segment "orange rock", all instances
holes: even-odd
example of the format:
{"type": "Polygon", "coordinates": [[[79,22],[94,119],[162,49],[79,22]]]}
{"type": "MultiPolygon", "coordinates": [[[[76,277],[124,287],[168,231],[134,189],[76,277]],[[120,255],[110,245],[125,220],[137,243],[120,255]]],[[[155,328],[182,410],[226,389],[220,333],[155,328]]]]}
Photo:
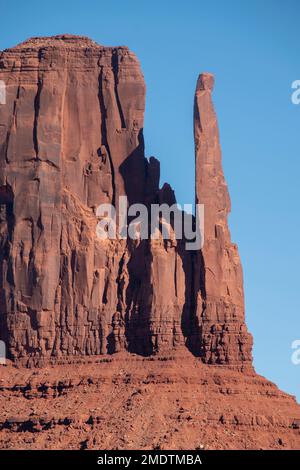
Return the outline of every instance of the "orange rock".
{"type": "Polygon", "coordinates": [[[100,240],[96,234],[96,208],[102,203],[117,204],[119,196],[127,196],[129,204],[136,203],[173,205],[177,200],[168,183],[159,189],[160,163],[152,156],[148,162],[144,154],[143,129],[145,85],[137,58],[125,47],[103,47],[84,37],[61,35],[50,38],[33,38],[0,54],[0,78],[6,85],[6,105],[0,105],[0,339],[6,343],[9,359],[6,367],[0,366],[0,444],[1,448],[110,449],[165,449],[300,448],[300,409],[295,400],[255,373],[252,367],[252,339],[246,328],[242,269],[237,248],[231,241],[227,220],[230,209],[230,200],[222,168],[217,121],[212,102],[213,76],[206,73],[199,76],[195,94],[194,123],[196,170],[196,202],[205,205],[205,238],[202,250],[188,251],[184,240],[177,239],[170,221],[171,238],[100,240]],[[24,366],[46,366],[34,371],[24,366]]]}
{"type": "Polygon", "coordinates": [[[214,79],[211,74],[205,73],[199,76],[196,89],[194,108],[194,126],[196,169],[196,203],[204,205],[205,212],[204,225],[205,236],[203,250],[197,255],[196,268],[198,274],[196,286],[196,305],[197,321],[201,326],[202,339],[201,348],[201,354],[207,363],[227,363],[234,364],[243,363],[251,365],[252,359],[251,351],[252,347],[252,337],[247,331],[245,323],[245,313],[242,270],[237,247],[231,241],[227,218],[231,208],[230,199],[222,168],[221,153],[217,120],[212,101],[212,94],[214,79]]]}

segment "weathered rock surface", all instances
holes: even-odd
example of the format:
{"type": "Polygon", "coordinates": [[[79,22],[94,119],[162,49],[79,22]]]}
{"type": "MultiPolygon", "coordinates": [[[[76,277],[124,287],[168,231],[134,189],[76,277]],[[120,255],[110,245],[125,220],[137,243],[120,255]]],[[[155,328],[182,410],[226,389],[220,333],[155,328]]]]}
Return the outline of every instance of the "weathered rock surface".
{"type": "Polygon", "coordinates": [[[250,371],[242,373],[223,366],[207,365],[186,350],[178,349],[172,354],[146,358],[125,352],[92,359],[88,362],[76,358],[79,362],[38,369],[20,369],[10,366],[3,369],[0,385],[0,448],[5,449],[164,449],[300,449],[300,408],[293,398],[282,392],[272,383],[250,371]]]}
{"type": "Polygon", "coordinates": [[[53,38],[34,38],[0,54],[0,77],[7,85],[7,105],[0,108],[0,176],[1,229],[0,280],[1,337],[7,343],[10,356],[15,359],[42,358],[64,355],[90,355],[116,352],[124,349],[146,355],[183,344],[206,362],[239,364],[251,362],[251,342],[244,323],[243,289],[241,268],[235,246],[231,244],[226,218],[229,210],[229,199],[222,171],[216,121],[210,98],[211,78],[208,74],[199,77],[195,101],[196,181],[197,202],[204,202],[206,211],[206,240],[203,252],[189,253],[181,240],[99,240],[96,236],[96,207],[102,203],[118,204],[119,196],[127,195],[128,203],[175,203],[174,194],[168,184],[159,190],[159,162],[152,157],[149,161],[144,157],[143,120],[145,101],[145,85],[138,61],[126,47],[111,48],[99,46],[87,38],[68,36],[58,36],[53,38]]]}
{"type": "Polygon", "coordinates": [[[151,354],[162,344],[173,345],[181,335],[180,324],[184,293],[170,282],[177,270],[179,282],[184,283],[182,261],[174,246],[167,248],[157,241],[153,246],[147,241],[135,243],[129,240],[102,241],[96,238],[96,207],[102,203],[118,203],[119,196],[126,195],[129,203],[154,201],[158,197],[159,165],[155,159],[145,160],[142,131],[145,96],[145,85],[137,59],[126,47],[112,48],[102,47],[85,38],[66,36],[52,38],[36,38],[1,53],[0,76],[7,84],[7,105],[0,108],[0,130],[1,276],[0,280],[1,338],[7,342],[12,358],[102,354],[126,348],[143,354],[151,354]]]}
{"type": "Polygon", "coordinates": [[[222,168],[221,153],[217,121],[212,102],[211,96],[214,84],[214,77],[208,73],[199,75],[196,90],[194,108],[194,126],[196,165],[196,202],[205,206],[205,241],[202,251],[197,254],[196,273],[200,273],[202,278],[196,301],[197,316],[202,327],[202,352],[204,360],[211,363],[218,363],[251,362],[252,339],[245,326],[245,313],[242,269],[237,247],[231,240],[227,219],[231,206],[230,199],[222,168]]]}
{"type": "Polygon", "coordinates": [[[132,239],[101,240],[96,236],[97,208],[101,203],[118,204],[119,196],[127,196],[129,205],[135,203],[173,205],[177,199],[168,183],[159,188],[160,164],[154,157],[144,158],[143,121],[145,101],[145,85],[137,58],[125,47],[102,47],[87,38],[65,35],[51,38],[34,38],[0,54],[0,80],[5,81],[7,104],[0,106],[0,340],[5,342],[10,361],[8,367],[0,366],[0,448],[118,449],[281,448],[300,448],[300,408],[293,399],[253,372],[251,353],[252,341],[245,324],[242,270],[237,248],[231,241],[227,220],[231,203],[223,173],[217,123],[212,102],[213,77],[209,74],[200,74],[195,93],[194,120],[196,171],[196,202],[205,205],[205,238],[202,250],[188,251],[184,240],[177,240],[172,225],[170,240],[132,239]],[[33,371],[25,366],[48,366],[33,371]]]}
{"type": "MultiPolygon", "coordinates": [[[[138,61],[126,47],[112,48],[99,46],[87,38],[68,36],[59,36],[52,38],[35,38],[1,53],[0,77],[7,85],[7,105],[0,108],[0,132],[1,273],[0,282],[1,338],[7,343],[10,356],[15,359],[71,355],[87,355],[111,353],[125,349],[145,355],[184,344],[207,362],[240,363],[251,360],[250,345],[245,334],[241,270],[236,258],[235,248],[231,245],[225,216],[222,225],[208,204],[208,244],[215,248],[204,249],[204,263],[210,259],[211,267],[202,265],[203,255],[187,252],[181,240],[99,240],[96,235],[96,209],[100,203],[118,204],[119,196],[127,196],[129,204],[154,202],[171,204],[176,201],[171,188],[166,185],[159,190],[159,162],[153,158],[148,161],[144,156],[143,133],[143,119],[145,100],[145,85],[138,61]],[[224,273],[211,281],[209,275],[216,268],[224,273]],[[217,239],[213,242],[210,229],[215,225],[218,232],[217,239]],[[213,291],[213,282],[221,285],[213,291]],[[236,274],[225,274],[233,269],[236,274]]],[[[202,179],[204,191],[210,195],[219,183],[224,186],[220,153],[216,147],[217,154],[211,157],[212,173],[219,172],[220,181],[216,180],[197,159],[197,192],[202,179]]],[[[198,106],[209,126],[215,115],[205,101],[198,106]]],[[[217,134],[203,130],[203,137],[213,149],[217,143],[217,134]]],[[[195,130],[196,145],[199,138],[195,130]]]]}

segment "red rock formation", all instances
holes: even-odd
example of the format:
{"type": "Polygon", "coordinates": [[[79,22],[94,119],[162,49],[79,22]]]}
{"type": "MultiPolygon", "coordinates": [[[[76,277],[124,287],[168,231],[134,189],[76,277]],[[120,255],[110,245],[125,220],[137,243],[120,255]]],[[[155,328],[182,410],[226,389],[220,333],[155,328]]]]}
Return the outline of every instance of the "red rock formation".
{"type": "Polygon", "coordinates": [[[299,448],[300,411],[294,399],[281,392],[271,383],[255,374],[251,365],[251,337],[245,327],[242,270],[236,246],[231,243],[227,220],[230,202],[222,168],[217,123],[211,99],[214,78],[209,74],[199,75],[195,99],[196,201],[205,205],[205,238],[202,250],[188,252],[184,240],[177,239],[171,222],[171,239],[133,239],[100,240],[96,235],[96,208],[102,203],[117,203],[119,196],[126,195],[130,204],[137,202],[173,205],[176,201],[172,188],[166,184],[159,189],[159,162],[152,156],[149,161],[144,157],[143,128],[145,85],[137,59],[126,47],[110,48],[100,46],[85,37],[58,36],[51,38],[35,38],[0,54],[0,79],[6,83],[7,105],[0,105],[0,339],[5,341],[11,362],[0,370],[0,448],[68,449],[89,448],[108,449],[299,448]],[[32,371],[21,364],[53,366],[32,371]]]}
{"type": "Polygon", "coordinates": [[[164,194],[159,191],[159,164],[155,159],[145,160],[142,130],[145,95],[145,85],[137,59],[126,47],[112,48],[99,46],[87,38],[68,36],[59,36],[52,38],[34,38],[1,54],[0,77],[7,85],[7,105],[0,108],[1,222],[1,336],[7,342],[11,358],[101,354],[126,349],[148,355],[164,345],[173,346],[181,335],[181,313],[184,300],[184,276],[181,258],[174,247],[164,245],[163,241],[134,243],[130,240],[101,241],[96,236],[96,207],[102,203],[118,203],[119,196],[126,195],[130,204],[137,202],[154,202],[164,194]],[[176,273],[180,288],[170,283],[176,273]]]}
{"type": "Polygon", "coordinates": [[[195,99],[196,179],[197,202],[203,202],[206,208],[205,239],[204,250],[196,255],[185,250],[183,240],[149,240],[137,241],[127,240],[100,241],[96,236],[96,207],[102,203],[118,204],[119,196],[127,195],[129,205],[137,202],[173,204],[176,200],[170,187],[159,188],[159,162],[153,158],[145,160],[142,132],[145,96],[145,85],[137,59],[126,47],[110,48],[100,46],[85,37],[58,36],[53,38],[34,38],[1,54],[0,77],[7,85],[7,105],[0,108],[1,144],[0,200],[2,209],[1,230],[1,336],[7,342],[11,358],[101,354],[127,349],[144,355],[185,343],[189,349],[206,361],[235,364],[251,360],[251,343],[245,330],[242,277],[236,246],[231,245],[226,216],[229,210],[229,198],[223,176],[215,115],[210,100],[211,76],[200,76],[195,99]]]}
{"type": "Polygon", "coordinates": [[[206,73],[200,75],[197,83],[194,108],[194,125],[196,168],[196,203],[204,205],[205,215],[204,229],[205,239],[203,248],[197,257],[197,272],[202,273],[197,291],[197,315],[202,328],[202,342],[201,347],[204,360],[210,363],[237,363],[242,362],[251,363],[252,338],[247,331],[245,323],[245,313],[242,269],[238,252],[237,246],[231,242],[227,219],[231,207],[229,195],[222,168],[221,153],[217,120],[214,110],[211,96],[214,84],[214,77],[210,74],[206,73]]]}

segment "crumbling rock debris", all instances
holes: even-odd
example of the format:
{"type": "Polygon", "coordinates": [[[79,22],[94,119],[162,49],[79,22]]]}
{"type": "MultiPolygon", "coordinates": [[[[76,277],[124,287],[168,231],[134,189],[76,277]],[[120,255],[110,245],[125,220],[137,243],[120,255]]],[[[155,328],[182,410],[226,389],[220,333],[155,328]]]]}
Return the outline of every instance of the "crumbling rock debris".
{"type": "Polygon", "coordinates": [[[155,360],[126,352],[114,353],[110,362],[99,363],[96,355],[88,363],[66,364],[36,369],[35,376],[32,368],[2,367],[3,384],[0,390],[0,449],[152,449],[159,448],[167,450],[182,449],[294,449],[300,448],[300,408],[292,397],[282,392],[273,384],[249,370],[242,372],[227,366],[208,365],[192,355],[186,348],[177,348],[173,356],[168,357],[158,354],[155,360]],[[56,393],[60,383],[60,394],[56,393]]]}

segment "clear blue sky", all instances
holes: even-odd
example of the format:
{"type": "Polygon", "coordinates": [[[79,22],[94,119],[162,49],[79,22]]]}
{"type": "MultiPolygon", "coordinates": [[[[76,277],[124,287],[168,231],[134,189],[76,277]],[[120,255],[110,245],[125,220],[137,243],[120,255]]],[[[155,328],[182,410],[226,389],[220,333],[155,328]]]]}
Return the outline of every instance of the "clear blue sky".
{"type": "Polygon", "coordinates": [[[296,106],[291,103],[291,83],[300,77],[300,43],[299,39],[300,5],[299,0],[222,0],[211,2],[200,0],[150,0],[38,1],[14,2],[0,0],[1,24],[0,50],[9,47],[31,36],[70,33],[87,35],[103,45],[127,45],[139,56],[147,84],[147,104],[145,131],[147,156],[154,155],[161,160],[162,182],[169,181],[176,190],[178,201],[189,203],[194,200],[194,156],[192,126],[193,94],[198,73],[202,71],[214,72],[216,79],[214,99],[219,119],[224,166],[232,200],[232,212],[230,222],[233,239],[238,243],[244,268],[247,316],[248,327],[254,336],[254,357],[257,371],[275,382],[284,390],[297,395],[300,402],[300,365],[296,366],[291,363],[291,342],[300,338],[300,265],[299,242],[300,220],[299,210],[300,190],[300,105],[296,106]]]}

